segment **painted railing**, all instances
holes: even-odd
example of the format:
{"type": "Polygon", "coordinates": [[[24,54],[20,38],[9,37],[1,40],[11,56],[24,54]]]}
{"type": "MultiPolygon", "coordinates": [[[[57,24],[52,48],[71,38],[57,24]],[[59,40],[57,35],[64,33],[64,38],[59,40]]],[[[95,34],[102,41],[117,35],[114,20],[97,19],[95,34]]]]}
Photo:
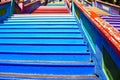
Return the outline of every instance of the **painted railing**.
{"type": "MultiPolygon", "coordinates": [[[[75,0],[73,4],[75,4],[71,7],[74,7],[74,11],[77,17],[77,18],[81,23],[78,24],[82,25],[83,32],[85,33],[87,37],[86,37],[91,45],[91,49],[94,54],[91,54],[97,56],[95,57],[96,62],[99,66],[99,69],[97,69],[98,71],[95,72],[100,72],[99,70],[104,70],[107,75],[107,77],[111,80],[116,80],[120,79],[120,32],[114,28],[109,24],[107,23],[96,14],[92,11],[88,11],[84,5],[79,3],[77,0],[75,0]]],[[[106,80],[105,77],[102,73],[97,73],[102,76],[103,80],[106,80]]]]}
{"type": "Polygon", "coordinates": [[[71,3],[73,3],[67,0],[64,0],[64,1],[66,4],[69,11],[71,12],[72,8],[71,3]]]}
{"type": "Polygon", "coordinates": [[[110,13],[111,14],[116,15],[120,15],[120,6],[119,6],[105,2],[101,1],[96,1],[96,7],[97,7],[110,13]]]}
{"type": "Polygon", "coordinates": [[[0,23],[4,21],[2,20],[4,20],[11,15],[11,1],[8,1],[4,2],[0,2],[0,23]]]}
{"type": "Polygon", "coordinates": [[[37,0],[32,2],[31,2],[25,5],[24,6],[24,13],[30,13],[40,6],[41,4],[39,0],[37,0]]]}

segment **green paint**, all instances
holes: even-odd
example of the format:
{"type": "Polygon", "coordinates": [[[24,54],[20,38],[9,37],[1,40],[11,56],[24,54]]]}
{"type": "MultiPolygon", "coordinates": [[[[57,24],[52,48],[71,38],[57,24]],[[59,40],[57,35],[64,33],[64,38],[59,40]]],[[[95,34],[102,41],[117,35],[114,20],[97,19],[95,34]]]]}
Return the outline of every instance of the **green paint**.
{"type": "Polygon", "coordinates": [[[75,9],[75,12],[79,20],[80,20],[80,11],[77,9],[75,9]]]}
{"type": "Polygon", "coordinates": [[[84,26],[82,26],[82,28],[88,40],[89,41],[92,48],[95,53],[95,45],[90,35],[84,26]]]}
{"type": "Polygon", "coordinates": [[[110,80],[119,80],[120,78],[120,70],[114,62],[113,60],[106,49],[105,48],[104,46],[103,48],[103,60],[102,64],[105,71],[109,79],[110,80]]]}
{"type": "Polygon", "coordinates": [[[6,14],[6,8],[2,8],[1,10],[0,8],[0,16],[2,16],[6,14]]]}

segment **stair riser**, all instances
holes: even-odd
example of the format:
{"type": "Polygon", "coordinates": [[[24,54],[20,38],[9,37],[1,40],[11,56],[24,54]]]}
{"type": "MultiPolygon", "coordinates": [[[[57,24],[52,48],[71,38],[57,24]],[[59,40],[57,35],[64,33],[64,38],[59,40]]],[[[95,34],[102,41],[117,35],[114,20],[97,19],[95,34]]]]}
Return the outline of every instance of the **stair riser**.
{"type": "Polygon", "coordinates": [[[0,66],[0,72],[4,72],[17,73],[32,74],[46,74],[61,75],[85,75],[94,74],[94,66],[92,65],[75,65],[77,66],[73,65],[74,66],[70,65],[71,66],[67,65],[66,66],[64,65],[60,65],[62,66],[58,65],[41,65],[27,64],[29,65],[23,64],[6,64],[2,63],[4,64],[1,63],[0,66]]]}
{"type": "Polygon", "coordinates": [[[80,45],[82,46],[64,46],[60,45],[62,46],[58,46],[50,45],[52,46],[48,45],[50,46],[46,45],[40,45],[42,46],[38,45],[34,46],[36,45],[0,45],[0,52],[19,52],[17,53],[21,52],[26,53],[31,53],[29,52],[34,53],[77,53],[81,52],[82,53],[87,52],[87,48],[84,44],[84,46],[80,45]]]}
{"type": "Polygon", "coordinates": [[[48,33],[46,32],[51,33],[49,32],[54,33],[52,32],[59,33],[79,33],[81,32],[77,29],[0,29],[0,33],[5,33],[9,32],[14,33],[14,32],[18,33],[16,32],[21,33],[19,32],[23,33],[21,32],[25,33],[29,32],[28,33],[32,32],[30,33],[34,32],[35,33],[40,32],[40,33],[44,32],[48,33]]]}
{"type": "Polygon", "coordinates": [[[0,39],[0,44],[26,44],[24,43],[29,44],[84,44],[84,40],[82,39],[0,39]]]}
{"type": "Polygon", "coordinates": [[[21,25],[26,24],[40,24],[38,25],[43,24],[47,25],[52,24],[72,24],[70,25],[74,24],[78,24],[75,22],[48,22],[50,23],[46,22],[31,22],[33,23],[29,22],[24,23],[22,22],[11,22],[13,23],[9,22],[7,22],[3,24],[23,24],[21,25]]]}
{"type": "Polygon", "coordinates": [[[64,25],[66,24],[52,24],[46,25],[47,24],[40,25],[36,25],[38,24],[34,25],[31,25],[27,24],[29,25],[25,25],[19,24],[20,25],[14,24],[10,24],[12,25],[6,24],[2,26],[0,26],[0,29],[79,29],[76,24],[74,25],[68,24],[64,25]]]}
{"type": "MultiPolygon", "coordinates": [[[[70,55],[70,53],[67,53],[67,55],[60,55],[56,54],[52,55],[49,55],[49,53],[47,54],[41,54],[37,55],[33,54],[27,54],[29,55],[25,54],[0,54],[0,63],[3,59],[3,61],[6,60],[25,60],[25,61],[30,60],[35,60],[39,61],[37,60],[43,61],[47,61],[47,62],[51,61],[55,61],[53,62],[58,61],[62,63],[63,60],[63,64],[65,61],[70,61],[68,62],[73,61],[77,61],[85,63],[83,62],[89,62],[90,60],[90,53],[79,53],[79,56],[78,54],[76,55],[77,54],[70,55]]],[[[34,62],[36,61],[32,61],[34,62]]]]}

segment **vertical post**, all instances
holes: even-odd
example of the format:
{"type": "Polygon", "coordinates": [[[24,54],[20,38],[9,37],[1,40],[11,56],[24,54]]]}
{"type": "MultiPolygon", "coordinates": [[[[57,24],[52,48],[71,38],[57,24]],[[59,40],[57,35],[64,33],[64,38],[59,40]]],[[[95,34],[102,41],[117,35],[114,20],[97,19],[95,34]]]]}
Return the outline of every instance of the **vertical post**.
{"type": "Polygon", "coordinates": [[[75,10],[74,5],[74,1],[72,1],[71,5],[72,11],[72,15],[75,15],[75,11],[74,8],[75,10]]]}
{"type": "Polygon", "coordinates": [[[92,2],[92,6],[95,7],[96,7],[96,0],[93,0],[92,2]]]}
{"type": "Polygon", "coordinates": [[[11,17],[14,12],[14,2],[16,1],[12,0],[11,1],[10,11],[10,15],[11,17]]]}

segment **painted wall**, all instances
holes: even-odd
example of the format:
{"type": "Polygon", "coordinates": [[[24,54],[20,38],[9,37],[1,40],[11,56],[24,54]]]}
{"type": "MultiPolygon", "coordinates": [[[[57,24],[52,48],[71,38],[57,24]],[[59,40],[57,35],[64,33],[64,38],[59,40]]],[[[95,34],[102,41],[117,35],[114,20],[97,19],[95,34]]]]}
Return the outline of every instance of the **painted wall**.
{"type": "Polygon", "coordinates": [[[80,7],[82,7],[82,3],[81,6],[79,7],[80,3],[79,5],[78,2],[77,1],[74,5],[76,6],[74,6],[76,14],[76,15],[78,18],[78,20],[82,23],[78,23],[83,26],[81,27],[83,31],[86,35],[88,40],[91,45],[90,47],[92,52],[94,53],[90,54],[96,57],[91,57],[94,59],[95,63],[97,63],[98,64],[96,70],[97,74],[99,74],[101,76],[102,80],[106,80],[108,79],[105,79],[108,77],[109,79],[107,80],[115,80],[119,80],[120,78],[120,56],[118,55],[120,52],[120,50],[118,53],[116,50],[114,46],[113,48],[113,43],[110,42],[108,37],[106,37],[106,35],[101,31],[102,29],[101,30],[97,29],[101,27],[98,25],[99,24],[95,22],[94,24],[93,21],[94,20],[96,19],[90,19],[95,17],[93,16],[95,15],[89,15],[93,12],[89,12],[88,10],[88,14],[84,8],[79,9],[81,8],[80,7]],[[105,74],[108,76],[106,77],[105,76],[105,75],[100,71],[105,71],[105,74]],[[76,5],[77,3],[78,5],[76,5]]]}
{"type": "Polygon", "coordinates": [[[1,3],[0,6],[0,23],[4,22],[2,21],[8,18],[11,14],[10,10],[11,4],[10,0],[9,2],[1,3]]]}

